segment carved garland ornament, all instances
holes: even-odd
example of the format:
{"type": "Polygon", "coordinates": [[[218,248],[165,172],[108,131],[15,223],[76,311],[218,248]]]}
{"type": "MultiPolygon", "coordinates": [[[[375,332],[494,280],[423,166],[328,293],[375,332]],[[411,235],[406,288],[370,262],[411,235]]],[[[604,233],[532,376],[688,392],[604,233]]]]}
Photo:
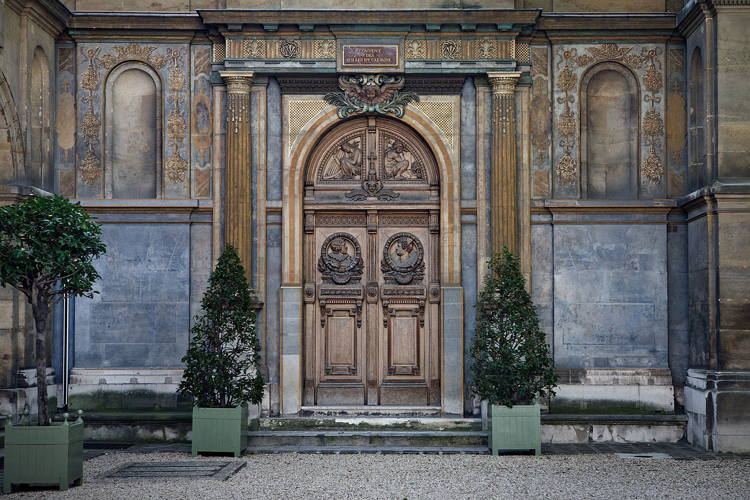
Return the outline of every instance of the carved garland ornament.
{"type": "Polygon", "coordinates": [[[325,101],[338,107],[337,115],[341,118],[345,118],[350,114],[357,113],[376,112],[382,114],[392,113],[399,118],[404,117],[406,105],[412,102],[419,102],[419,96],[414,92],[398,92],[405,85],[403,76],[392,77],[380,74],[373,75],[339,76],[339,87],[345,92],[341,93],[329,93],[324,96],[325,101]]]}
{"type": "Polygon", "coordinates": [[[575,146],[576,125],[575,115],[570,105],[575,103],[575,96],[572,92],[577,88],[578,78],[570,69],[571,60],[577,56],[576,49],[566,50],[558,48],[557,52],[564,61],[564,67],[557,80],[556,84],[559,90],[563,91],[565,95],[557,98],[557,104],[564,104],[564,108],[558,118],[557,125],[560,140],[559,144],[563,149],[563,155],[555,166],[555,172],[560,183],[567,184],[574,183],[578,175],[578,162],[571,154],[575,146]]]}
{"type": "Polygon", "coordinates": [[[185,138],[187,125],[184,116],[184,112],[179,109],[179,104],[185,101],[186,97],[182,92],[185,87],[185,73],[181,68],[183,61],[183,57],[186,53],[184,48],[175,50],[167,49],[167,58],[171,65],[171,69],[168,78],[168,87],[174,94],[169,96],[168,101],[174,105],[167,124],[168,147],[173,147],[172,154],[166,163],[166,173],[167,179],[173,182],[181,182],[185,180],[188,167],[187,161],[181,155],[179,149],[183,147],[185,138]]]}

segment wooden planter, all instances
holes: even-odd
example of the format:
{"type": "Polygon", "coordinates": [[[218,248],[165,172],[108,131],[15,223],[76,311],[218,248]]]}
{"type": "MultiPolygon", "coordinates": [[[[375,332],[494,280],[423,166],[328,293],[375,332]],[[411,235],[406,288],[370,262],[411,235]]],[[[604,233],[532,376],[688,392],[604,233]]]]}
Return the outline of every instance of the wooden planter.
{"type": "Polygon", "coordinates": [[[248,406],[244,404],[239,407],[231,408],[202,408],[197,406],[193,406],[192,433],[192,456],[202,452],[221,453],[233,453],[235,457],[241,456],[247,446],[248,416],[248,406]]]}
{"type": "Polygon", "coordinates": [[[490,415],[490,431],[489,438],[490,450],[493,455],[498,455],[500,451],[534,451],[536,455],[541,455],[541,449],[540,404],[530,405],[515,405],[511,408],[501,405],[490,405],[489,411],[490,415]]]}
{"type": "Polygon", "coordinates": [[[78,486],[82,484],[83,466],[83,434],[84,424],[80,410],[76,421],[68,422],[66,413],[64,424],[49,426],[13,426],[9,417],[5,430],[4,493],[11,493],[13,484],[48,483],[59,484],[59,490],[67,490],[71,482],[78,486]]]}

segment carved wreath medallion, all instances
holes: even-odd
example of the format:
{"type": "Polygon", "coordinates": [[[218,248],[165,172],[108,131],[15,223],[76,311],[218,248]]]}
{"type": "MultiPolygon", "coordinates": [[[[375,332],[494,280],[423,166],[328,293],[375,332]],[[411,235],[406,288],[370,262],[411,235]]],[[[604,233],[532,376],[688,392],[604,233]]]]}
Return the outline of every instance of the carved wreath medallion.
{"type": "Polygon", "coordinates": [[[401,285],[420,284],[424,276],[425,267],[424,258],[424,248],[419,238],[409,232],[400,232],[392,235],[386,242],[384,246],[381,267],[386,284],[397,284],[401,285]]]}
{"type": "Polygon", "coordinates": [[[323,283],[328,284],[346,285],[352,281],[360,282],[363,271],[363,262],[360,245],[356,238],[349,233],[339,232],[329,235],[322,244],[320,257],[318,263],[318,269],[322,274],[323,283]]]}

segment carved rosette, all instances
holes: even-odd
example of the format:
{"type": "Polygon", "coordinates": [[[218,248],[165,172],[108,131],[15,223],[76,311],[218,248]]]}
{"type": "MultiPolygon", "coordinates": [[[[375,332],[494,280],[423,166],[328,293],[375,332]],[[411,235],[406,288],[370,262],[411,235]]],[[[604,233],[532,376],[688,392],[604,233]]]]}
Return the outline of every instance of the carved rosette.
{"type": "Polygon", "coordinates": [[[445,40],[440,40],[440,53],[442,58],[447,59],[457,59],[461,57],[461,53],[462,41],[459,39],[449,39],[445,40]]]}
{"type": "Polygon", "coordinates": [[[326,238],[321,248],[321,252],[318,262],[318,267],[324,284],[346,285],[352,283],[359,283],[362,277],[364,263],[361,252],[361,246],[355,237],[348,233],[342,232],[337,232],[326,238]]]}
{"type": "Polygon", "coordinates": [[[386,242],[383,249],[383,258],[381,262],[381,270],[386,284],[411,285],[421,285],[424,278],[425,267],[424,258],[424,248],[419,238],[409,232],[400,232],[392,235],[386,242]]]}

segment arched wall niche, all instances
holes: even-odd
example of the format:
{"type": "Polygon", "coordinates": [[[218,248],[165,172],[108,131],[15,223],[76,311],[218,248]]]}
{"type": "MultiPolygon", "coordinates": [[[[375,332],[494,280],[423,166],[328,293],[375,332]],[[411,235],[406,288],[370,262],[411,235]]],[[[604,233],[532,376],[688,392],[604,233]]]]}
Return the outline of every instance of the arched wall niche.
{"type": "Polygon", "coordinates": [[[704,129],[706,117],[705,112],[705,94],[704,71],[701,50],[696,47],[691,60],[689,90],[689,126],[690,154],[688,170],[688,192],[695,191],[706,183],[706,149],[704,129]]]}
{"type": "Polygon", "coordinates": [[[637,80],[631,71],[624,66],[616,63],[608,62],[594,65],[583,76],[581,82],[581,150],[582,166],[581,193],[583,198],[596,199],[634,199],[638,197],[639,103],[639,89],[637,80]]]}
{"type": "Polygon", "coordinates": [[[49,148],[50,140],[50,119],[48,99],[50,94],[49,89],[49,74],[47,57],[42,47],[37,47],[34,52],[31,65],[31,76],[29,98],[29,126],[28,147],[29,175],[27,182],[32,185],[47,190],[53,190],[52,172],[50,166],[50,152],[49,148]]]}
{"type": "Polygon", "coordinates": [[[149,66],[140,62],[130,61],[117,66],[107,75],[105,89],[105,198],[150,199],[162,197],[162,121],[163,97],[162,82],[157,72],[149,66]]]}
{"type": "Polygon", "coordinates": [[[5,76],[0,71],[0,184],[9,184],[22,182],[25,177],[24,145],[21,137],[19,119],[11,91],[5,76]]]}

